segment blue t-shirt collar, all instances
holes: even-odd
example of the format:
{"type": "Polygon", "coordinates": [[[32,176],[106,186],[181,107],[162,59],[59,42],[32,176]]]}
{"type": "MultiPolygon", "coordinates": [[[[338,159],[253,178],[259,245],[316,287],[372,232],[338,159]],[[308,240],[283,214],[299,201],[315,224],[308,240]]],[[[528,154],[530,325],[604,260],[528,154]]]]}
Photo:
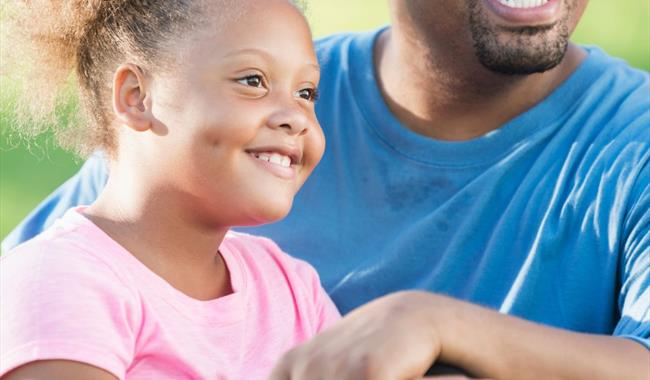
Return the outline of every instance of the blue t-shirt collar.
{"type": "Polygon", "coordinates": [[[353,43],[359,45],[350,51],[350,71],[351,87],[356,94],[357,105],[371,128],[384,142],[395,150],[411,159],[436,166],[453,167],[470,167],[489,164],[517,148],[525,140],[535,133],[552,133],[554,129],[560,127],[562,118],[588,90],[597,71],[605,71],[602,58],[606,55],[596,47],[585,48],[588,55],[573,73],[544,100],[499,128],[475,139],[464,141],[444,141],[422,136],[403,126],[390,111],[381,95],[375,71],[367,69],[373,66],[373,50],[376,40],[387,27],[382,27],[354,39],[353,43]]]}

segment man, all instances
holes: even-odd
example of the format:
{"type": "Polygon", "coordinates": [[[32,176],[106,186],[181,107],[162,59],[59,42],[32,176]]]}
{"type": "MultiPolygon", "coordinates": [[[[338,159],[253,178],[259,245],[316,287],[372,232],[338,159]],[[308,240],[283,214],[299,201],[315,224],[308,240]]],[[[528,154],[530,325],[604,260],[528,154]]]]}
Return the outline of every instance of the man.
{"type": "MultiPolygon", "coordinates": [[[[311,262],[319,270],[324,285],[343,313],[378,298],[346,316],[340,325],[287,355],[275,372],[276,378],[308,378],[317,372],[321,378],[408,378],[420,376],[434,359],[461,367],[475,375],[494,378],[604,378],[647,379],[650,371],[650,109],[648,76],[594,48],[585,49],[567,42],[588,0],[391,0],[392,27],[368,33],[338,35],[320,40],[317,47],[322,67],[321,98],[316,108],[329,145],[322,162],[295,201],[293,211],[283,222],[249,230],[272,238],[288,252],[311,262]],[[429,292],[395,292],[408,289],[421,289],[429,292]]],[[[89,160],[79,174],[56,192],[10,236],[4,248],[29,237],[71,205],[91,202],[105,183],[106,169],[98,158],[89,160]]]]}

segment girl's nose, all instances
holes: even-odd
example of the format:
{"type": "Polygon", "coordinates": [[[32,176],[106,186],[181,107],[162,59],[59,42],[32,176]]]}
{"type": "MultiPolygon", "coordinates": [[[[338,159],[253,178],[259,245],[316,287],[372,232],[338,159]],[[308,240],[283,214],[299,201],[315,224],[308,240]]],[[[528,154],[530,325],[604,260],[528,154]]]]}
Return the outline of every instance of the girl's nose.
{"type": "Polygon", "coordinates": [[[297,105],[285,105],[287,106],[279,107],[269,118],[268,123],[271,128],[284,130],[287,133],[291,135],[302,135],[308,132],[311,120],[306,113],[307,111],[302,109],[297,105]]]}

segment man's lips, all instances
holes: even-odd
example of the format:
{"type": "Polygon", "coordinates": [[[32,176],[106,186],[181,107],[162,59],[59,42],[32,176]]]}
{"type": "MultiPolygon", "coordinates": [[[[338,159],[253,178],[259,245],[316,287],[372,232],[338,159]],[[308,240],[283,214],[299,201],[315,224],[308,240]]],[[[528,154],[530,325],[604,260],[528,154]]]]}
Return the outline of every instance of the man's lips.
{"type": "Polygon", "coordinates": [[[488,9],[504,22],[513,26],[518,26],[522,27],[529,26],[538,26],[554,24],[560,17],[562,0],[484,0],[488,9]]]}

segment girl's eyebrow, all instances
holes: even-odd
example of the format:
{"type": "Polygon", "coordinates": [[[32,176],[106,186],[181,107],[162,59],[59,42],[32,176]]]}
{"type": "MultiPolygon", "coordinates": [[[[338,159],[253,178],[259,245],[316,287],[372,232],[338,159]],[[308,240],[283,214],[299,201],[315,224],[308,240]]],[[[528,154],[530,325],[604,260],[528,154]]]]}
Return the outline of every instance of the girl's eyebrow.
{"type": "Polygon", "coordinates": [[[307,65],[311,67],[315,70],[319,72],[320,72],[320,66],[318,64],[312,63],[308,63],[307,65]]]}
{"type": "MultiPolygon", "coordinates": [[[[271,62],[276,62],[276,59],[269,53],[263,50],[254,48],[245,48],[241,49],[238,49],[234,51],[229,52],[223,55],[222,58],[231,58],[236,56],[245,55],[251,55],[260,56],[264,59],[271,62]]],[[[320,66],[316,63],[309,62],[305,64],[315,70],[315,71],[320,72],[320,66]]]]}
{"type": "Polygon", "coordinates": [[[243,49],[237,49],[237,50],[226,53],[223,57],[224,58],[241,55],[258,55],[268,60],[274,60],[271,54],[263,50],[254,48],[245,48],[243,49]]]}

